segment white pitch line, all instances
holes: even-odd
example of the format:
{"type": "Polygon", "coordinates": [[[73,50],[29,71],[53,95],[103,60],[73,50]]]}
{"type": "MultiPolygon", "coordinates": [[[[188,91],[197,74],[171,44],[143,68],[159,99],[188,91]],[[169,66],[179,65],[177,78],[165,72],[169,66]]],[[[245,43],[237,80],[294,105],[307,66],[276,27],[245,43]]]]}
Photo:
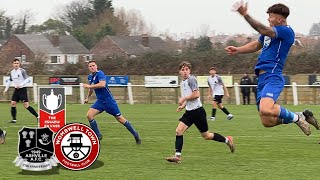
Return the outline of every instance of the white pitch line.
{"type": "MultiPolygon", "coordinates": [[[[257,136],[240,135],[238,136],[233,136],[233,138],[266,138],[279,137],[279,135],[275,135],[257,136]]],[[[106,139],[110,139],[119,140],[123,139],[125,140],[129,139],[133,139],[133,137],[106,137],[106,139]]],[[[295,135],[291,134],[293,135],[281,135],[281,137],[297,137],[302,138],[306,136],[295,135]]],[[[144,137],[143,135],[142,140],[154,140],[155,138],[155,136],[150,136],[144,137]]],[[[187,137],[187,139],[203,139],[200,135],[196,137],[190,137],[190,135],[186,135],[187,137]]],[[[164,137],[156,136],[157,138],[155,139],[168,139],[168,137],[164,137]]],[[[7,137],[6,139],[18,139],[16,138],[11,138],[7,137]]],[[[312,137],[317,135],[311,135],[308,137],[312,137]]]]}
{"type": "MultiPolygon", "coordinates": [[[[178,123],[180,121],[176,120],[177,121],[173,120],[174,121],[134,121],[134,123],[165,123],[163,122],[167,123],[171,123],[170,122],[174,123],[178,123]]],[[[38,124],[22,124],[16,123],[16,125],[8,126],[3,126],[3,128],[14,127],[32,126],[36,125],[38,124]],[[19,124],[20,126],[17,125],[19,124]]],[[[100,124],[119,124],[119,122],[117,121],[109,122],[102,120],[98,120],[97,123],[100,124]]],[[[80,122],[66,122],[69,123],[88,123],[88,121],[82,121],[80,122]]],[[[131,120],[128,121],[132,122],[131,120]]]]}

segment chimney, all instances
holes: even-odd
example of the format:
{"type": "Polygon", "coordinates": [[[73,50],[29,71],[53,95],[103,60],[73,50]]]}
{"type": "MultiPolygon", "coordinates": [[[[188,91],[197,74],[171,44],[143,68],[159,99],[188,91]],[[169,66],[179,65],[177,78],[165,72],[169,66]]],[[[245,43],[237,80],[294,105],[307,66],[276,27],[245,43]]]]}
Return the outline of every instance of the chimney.
{"type": "Polygon", "coordinates": [[[149,47],[149,36],[147,34],[143,34],[142,37],[142,39],[141,44],[145,47],[149,47]]]}
{"type": "Polygon", "coordinates": [[[59,36],[60,35],[52,35],[50,39],[50,40],[54,47],[58,47],[60,43],[59,36]]]}

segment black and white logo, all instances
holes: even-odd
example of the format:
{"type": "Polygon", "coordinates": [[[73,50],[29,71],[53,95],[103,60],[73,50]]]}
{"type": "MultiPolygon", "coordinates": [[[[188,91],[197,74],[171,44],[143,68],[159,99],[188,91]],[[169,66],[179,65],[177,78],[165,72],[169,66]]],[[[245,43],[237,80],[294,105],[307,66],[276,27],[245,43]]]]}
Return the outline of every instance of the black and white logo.
{"type": "MultiPolygon", "coordinates": [[[[91,148],[91,144],[90,143],[86,143],[89,145],[84,145],[82,138],[84,138],[84,135],[81,133],[75,133],[73,134],[71,133],[68,140],[66,141],[70,143],[68,143],[62,147],[63,154],[69,159],[73,161],[78,161],[82,160],[88,156],[90,152],[91,148]]],[[[88,142],[90,142],[89,140],[88,142]]]]}
{"type": "Polygon", "coordinates": [[[18,152],[19,156],[14,161],[15,165],[20,167],[21,169],[33,171],[42,171],[52,169],[52,166],[57,166],[57,162],[55,159],[54,154],[53,137],[53,133],[48,127],[44,128],[33,128],[23,127],[19,132],[19,137],[18,152]]]}

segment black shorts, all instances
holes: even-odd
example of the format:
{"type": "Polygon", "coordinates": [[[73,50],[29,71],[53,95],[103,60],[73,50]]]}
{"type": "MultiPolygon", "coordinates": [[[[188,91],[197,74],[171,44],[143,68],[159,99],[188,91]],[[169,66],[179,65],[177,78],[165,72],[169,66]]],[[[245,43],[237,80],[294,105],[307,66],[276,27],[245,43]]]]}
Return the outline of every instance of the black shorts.
{"type": "Polygon", "coordinates": [[[194,110],[188,111],[187,110],[179,120],[180,121],[187,125],[189,127],[195,124],[195,125],[201,133],[209,131],[208,130],[208,124],[206,118],[206,112],[204,108],[202,107],[201,107],[194,110]]]}
{"type": "Polygon", "coordinates": [[[27,88],[26,87],[22,87],[24,88],[15,89],[13,94],[12,97],[12,101],[20,102],[19,101],[21,100],[23,102],[28,102],[27,88]]]}
{"type": "Polygon", "coordinates": [[[217,102],[217,104],[223,103],[222,102],[223,95],[215,95],[213,101],[217,102]]]}

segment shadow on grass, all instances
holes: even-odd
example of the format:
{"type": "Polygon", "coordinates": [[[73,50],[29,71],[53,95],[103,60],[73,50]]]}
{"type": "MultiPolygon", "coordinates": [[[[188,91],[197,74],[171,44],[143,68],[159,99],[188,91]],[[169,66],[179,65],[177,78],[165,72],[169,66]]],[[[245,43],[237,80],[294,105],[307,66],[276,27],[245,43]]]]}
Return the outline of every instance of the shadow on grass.
{"type": "Polygon", "coordinates": [[[104,162],[100,161],[101,160],[96,160],[91,166],[86,169],[83,170],[87,171],[85,170],[90,170],[97,169],[104,166],[104,162]]]}
{"type": "MultiPolygon", "coordinates": [[[[104,162],[97,160],[92,164],[92,165],[85,169],[79,170],[81,171],[85,171],[90,170],[97,169],[103,166],[104,166],[104,162]]],[[[59,165],[62,171],[63,170],[69,170],[69,169],[62,167],[64,166],[59,165]]]]}
{"type": "MultiPolygon", "coordinates": [[[[23,170],[17,174],[24,175],[48,175],[59,174],[59,171],[62,170],[69,170],[69,169],[62,167],[64,166],[58,165],[57,167],[53,167],[52,169],[44,171],[31,171],[23,170]]],[[[84,169],[80,171],[85,171],[97,169],[103,166],[104,166],[104,162],[97,160],[91,165],[91,166],[85,169],[84,169]]]]}
{"type": "Polygon", "coordinates": [[[56,166],[58,167],[53,167],[52,169],[44,171],[31,171],[23,170],[17,174],[22,175],[46,175],[59,174],[59,169],[62,167],[56,166]]]}

